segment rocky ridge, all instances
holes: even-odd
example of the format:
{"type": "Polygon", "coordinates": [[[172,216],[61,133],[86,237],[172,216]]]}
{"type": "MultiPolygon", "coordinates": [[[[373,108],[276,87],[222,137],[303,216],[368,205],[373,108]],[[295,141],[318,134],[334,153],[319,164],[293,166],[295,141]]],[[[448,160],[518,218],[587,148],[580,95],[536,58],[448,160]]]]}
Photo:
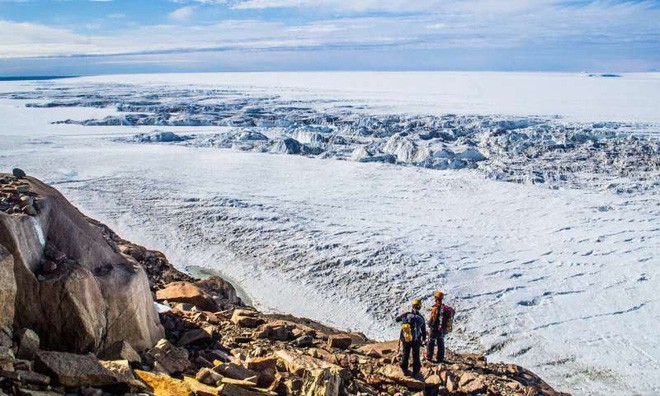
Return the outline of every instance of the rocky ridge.
{"type": "MultiPolygon", "coordinates": [[[[410,394],[443,395],[561,395],[534,374],[516,365],[488,362],[484,356],[449,352],[447,362],[442,364],[424,363],[423,378],[405,378],[397,365],[397,341],[375,342],[358,333],[346,333],[307,319],[284,315],[265,314],[243,304],[230,284],[217,276],[201,280],[177,270],[161,252],[150,250],[122,239],[106,226],[77,212],[71,212],[66,204],[58,201],[59,194],[37,180],[15,171],[14,175],[0,175],[3,190],[28,185],[27,194],[34,198],[35,216],[25,211],[5,210],[0,213],[1,237],[0,283],[10,285],[12,269],[26,263],[17,252],[16,233],[7,225],[38,220],[62,231],[62,226],[52,219],[55,210],[64,211],[72,223],[83,221],[85,225],[78,224],[90,236],[86,243],[99,251],[98,242],[117,255],[112,259],[136,265],[135,271],[145,274],[134,284],[123,279],[114,286],[119,295],[128,282],[133,293],[146,288],[151,292],[147,301],[140,300],[145,311],[158,312],[159,325],[147,344],[131,337],[135,330],[124,325],[121,334],[87,348],[75,348],[81,343],[64,341],[88,336],[84,331],[65,326],[72,317],[103,316],[108,309],[92,309],[63,317],[57,310],[43,312],[42,322],[25,322],[22,310],[11,313],[2,312],[0,338],[0,394],[31,395],[77,394],[82,395],[126,394],[185,395],[406,395],[410,394]]],[[[39,285],[53,282],[53,272],[72,267],[84,267],[91,264],[70,250],[55,257],[46,252],[61,245],[45,226],[46,240],[43,257],[49,257],[32,274],[39,285]]],[[[0,289],[0,307],[6,308],[10,300],[21,302],[20,289],[28,286],[20,282],[11,296],[11,287],[0,289]]],[[[98,277],[108,276],[92,271],[84,276],[87,285],[69,293],[89,293],[98,277]]],[[[129,316],[145,320],[134,311],[129,316]]],[[[51,309],[47,302],[40,301],[44,308],[51,309]]],[[[73,281],[60,273],[57,278],[73,281]]],[[[110,303],[114,297],[103,295],[110,303]]]]}

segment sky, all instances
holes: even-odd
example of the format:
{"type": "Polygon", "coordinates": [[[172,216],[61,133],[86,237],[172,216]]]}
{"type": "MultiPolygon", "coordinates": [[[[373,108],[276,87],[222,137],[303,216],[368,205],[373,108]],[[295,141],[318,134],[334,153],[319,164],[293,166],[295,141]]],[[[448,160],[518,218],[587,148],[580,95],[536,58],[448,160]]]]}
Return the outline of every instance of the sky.
{"type": "Polygon", "coordinates": [[[584,0],[128,0],[0,0],[0,76],[35,75],[74,75],[116,73],[171,72],[336,70],[454,70],[627,72],[660,71],[660,1],[584,0]]]}

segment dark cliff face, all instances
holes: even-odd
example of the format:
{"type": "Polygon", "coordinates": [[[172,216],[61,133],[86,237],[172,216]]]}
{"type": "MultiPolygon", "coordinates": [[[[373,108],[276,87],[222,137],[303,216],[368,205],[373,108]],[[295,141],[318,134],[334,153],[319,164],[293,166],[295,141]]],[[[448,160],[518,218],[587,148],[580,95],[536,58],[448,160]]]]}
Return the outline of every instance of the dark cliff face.
{"type": "Polygon", "coordinates": [[[153,305],[153,301],[145,271],[135,262],[119,252],[116,246],[104,238],[99,228],[94,226],[56,190],[31,177],[18,179],[8,175],[0,175],[3,193],[7,197],[11,196],[23,203],[31,201],[32,209],[0,211],[0,284],[3,290],[0,294],[0,325],[34,329],[40,336],[45,348],[75,352],[97,352],[119,340],[127,340],[137,349],[145,349],[152,346],[164,334],[153,305]]]}

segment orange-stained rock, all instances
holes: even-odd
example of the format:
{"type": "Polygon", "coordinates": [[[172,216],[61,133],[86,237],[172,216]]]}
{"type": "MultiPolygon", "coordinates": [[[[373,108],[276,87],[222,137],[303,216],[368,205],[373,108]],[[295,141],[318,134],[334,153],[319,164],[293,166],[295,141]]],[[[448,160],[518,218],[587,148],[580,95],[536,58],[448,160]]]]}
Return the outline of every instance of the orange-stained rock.
{"type": "Polygon", "coordinates": [[[193,396],[193,391],[187,384],[180,380],[161,374],[156,374],[139,370],[134,370],[134,374],[136,378],[146,384],[153,393],[157,396],[193,396]]]}
{"type": "Polygon", "coordinates": [[[253,328],[258,326],[262,322],[257,316],[255,311],[243,309],[236,309],[233,313],[231,318],[231,322],[239,326],[244,327],[253,328]]]}
{"type": "Polygon", "coordinates": [[[194,305],[201,310],[214,312],[218,311],[218,307],[212,296],[207,293],[200,288],[188,282],[179,281],[170,283],[163,289],[156,292],[156,296],[157,300],[162,301],[189,303],[194,305]]]}

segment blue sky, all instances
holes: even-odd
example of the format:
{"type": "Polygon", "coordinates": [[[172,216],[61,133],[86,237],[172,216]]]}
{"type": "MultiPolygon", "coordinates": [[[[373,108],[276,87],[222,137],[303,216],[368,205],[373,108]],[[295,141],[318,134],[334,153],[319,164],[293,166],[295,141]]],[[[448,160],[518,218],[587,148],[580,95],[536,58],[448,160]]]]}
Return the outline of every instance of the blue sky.
{"type": "Polygon", "coordinates": [[[660,70],[660,1],[506,0],[107,0],[0,0],[0,75],[129,73],[136,72],[250,71],[273,70],[519,70],[542,71],[641,71],[660,70]]]}

